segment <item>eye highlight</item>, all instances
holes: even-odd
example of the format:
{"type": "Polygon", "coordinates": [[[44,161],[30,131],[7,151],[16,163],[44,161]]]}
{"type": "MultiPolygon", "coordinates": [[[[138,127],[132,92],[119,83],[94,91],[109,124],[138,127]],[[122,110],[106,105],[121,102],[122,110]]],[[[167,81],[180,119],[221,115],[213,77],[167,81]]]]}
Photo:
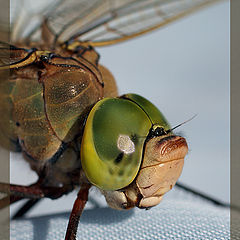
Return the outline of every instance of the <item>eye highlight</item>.
{"type": "Polygon", "coordinates": [[[123,153],[128,154],[133,153],[135,150],[135,145],[133,141],[132,141],[128,135],[122,135],[120,134],[117,141],[117,146],[123,153]]]}

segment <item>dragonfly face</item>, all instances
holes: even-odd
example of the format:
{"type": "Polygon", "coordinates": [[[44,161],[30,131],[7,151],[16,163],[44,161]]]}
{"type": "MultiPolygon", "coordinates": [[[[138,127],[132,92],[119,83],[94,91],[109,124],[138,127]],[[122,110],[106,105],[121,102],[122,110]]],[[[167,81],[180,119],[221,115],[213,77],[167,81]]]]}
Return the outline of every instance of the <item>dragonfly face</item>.
{"type": "Polygon", "coordinates": [[[161,201],[164,194],[172,189],[180,175],[181,174],[184,162],[184,158],[188,151],[187,143],[184,138],[177,136],[167,135],[165,136],[152,138],[146,143],[141,167],[135,180],[127,187],[116,191],[102,191],[108,203],[112,208],[119,209],[127,209],[135,207],[147,209],[157,205],[161,201]]]}
{"type": "Polygon", "coordinates": [[[148,208],[157,205],[160,201],[163,195],[174,186],[181,173],[185,156],[188,148],[185,139],[172,134],[168,122],[160,111],[150,102],[141,96],[134,94],[127,94],[119,98],[106,98],[100,101],[94,106],[89,115],[86,123],[81,146],[81,156],[82,166],[85,173],[90,182],[102,190],[110,206],[119,209],[127,209],[136,206],[142,208],[148,208]]]}

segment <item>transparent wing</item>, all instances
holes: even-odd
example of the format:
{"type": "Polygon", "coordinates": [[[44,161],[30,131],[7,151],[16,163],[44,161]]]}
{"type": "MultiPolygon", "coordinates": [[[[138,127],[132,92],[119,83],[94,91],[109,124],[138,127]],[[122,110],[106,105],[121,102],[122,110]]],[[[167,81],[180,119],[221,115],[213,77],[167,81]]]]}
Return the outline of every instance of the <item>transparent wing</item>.
{"type": "MultiPolygon", "coordinates": [[[[91,9],[94,11],[85,14],[84,19],[80,16],[69,24],[69,28],[63,29],[63,31],[57,32],[57,39],[61,41],[69,41],[78,39],[78,40],[91,42],[93,46],[102,46],[112,44],[130,39],[161,27],[201,8],[202,7],[214,2],[214,0],[136,0],[125,0],[123,1],[113,0],[111,1],[102,1],[98,7],[91,9]]],[[[54,28],[55,21],[49,22],[49,23],[52,28],[54,28]]]]}
{"type": "Polygon", "coordinates": [[[10,9],[10,14],[11,42],[17,42],[22,41],[28,39],[32,41],[35,40],[40,40],[41,36],[41,28],[43,21],[53,12],[54,14],[54,9],[60,4],[62,0],[48,0],[50,1],[44,0],[39,1],[31,0],[11,0],[10,9]]]}
{"type": "MultiPolygon", "coordinates": [[[[38,40],[41,38],[42,24],[44,22],[51,33],[54,37],[54,43],[59,42],[69,42],[74,40],[89,41],[95,46],[100,46],[112,44],[132,38],[153,30],[178,19],[206,5],[218,1],[216,0],[63,0],[41,1],[41,5],[34,0],[23,1],[21,13],[15,10],[17,18],[13,19],[14,27],[12,27],[13,31],[14,40],[19,39],[38,40]]],[[[15,0],[16,4],[19,4],[19,0],[15,0]]]]}

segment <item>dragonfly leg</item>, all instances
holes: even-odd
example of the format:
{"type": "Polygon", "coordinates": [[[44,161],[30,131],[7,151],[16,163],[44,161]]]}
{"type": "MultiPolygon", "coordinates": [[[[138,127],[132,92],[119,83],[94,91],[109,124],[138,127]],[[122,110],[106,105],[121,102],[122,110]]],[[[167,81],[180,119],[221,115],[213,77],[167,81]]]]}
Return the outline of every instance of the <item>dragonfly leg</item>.
{"type": "Polygon", "coordinates": [[[28,198],[30,199],[17,211],[13,217],[13,219],[15,219],[23,216],[43,198],[46,197],[53,199],[54,199],[58,198],[67,193],[73,190],[73,186],[69,185],[68,185],[61,187],[47,187],[43,185],[41,185],[43,180],[39,179],[36,183],[29,186],[25,186],[17,185],[12,184],[0,183],[0,192],[5,193],[8,195],[0,200],[0,209],[1,209],[20,200],[28,198]]]}
{"type": "Polygon", "coordinates": [[[80,189],[78,193],[77,198],[74,203],[71,214],[69,220],[67,230],[65,237],[65,240],[76,240],[76,238],[77,230],[80,218],[81,215],[86,203],[88,199],[88,195],[91,185],[87,184],[83,184],[80,189]]]}
{"type": "Polygon", "coordinates": [[[52,187],[41,185],[38,182],[29,186],[16,185],[14,184],[0,183],[0,192],[5,193],[11,196],[13,196],[11,203],[15,202],[23,198],[37,199],[47,197],[47,198],[56,199],[62,196],[63,195],[68,193],[73,190],[73,186],[71,185],[65,185],[62,187],[52,187]]]}
{"type": "Polygon", "coordinates": [[[14,202],[22,198],[40,198],[44,197],[44,195],[43,191],[39,186],[37,183],[29,186],[25,186],[12,184],[4,183],[0,183],[0,192],[5,193],[9,195],[13,195],[15,197],[14,202]]]}
{"type": "Polygon", "coordinates": [[[21,217],[25,215],[28,211],[38,203],[41,199],[31,199],[29,200],[16,212],[12,218],[12,219],[16,219],[21,217]]]}
{"type": "Polygon", "coordinates": [[[23,199],[25,197],[15,196],[17,195],[12,195],[10,194],[11,190],[10,192],[10,186],[12,185],[4,183],[0,183],[0,193],[5,193],[5,196],[0,199],[0,209],[2,209],[18,201],[23,199]]]}

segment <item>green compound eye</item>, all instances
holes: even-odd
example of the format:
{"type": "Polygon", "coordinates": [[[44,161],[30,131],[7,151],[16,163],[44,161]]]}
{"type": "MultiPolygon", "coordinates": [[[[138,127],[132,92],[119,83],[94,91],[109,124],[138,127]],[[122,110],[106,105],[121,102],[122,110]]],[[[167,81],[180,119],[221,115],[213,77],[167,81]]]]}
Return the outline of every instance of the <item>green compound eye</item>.
{"type": "Polygon", "coordinates": [[[170,125],[164,116],[158,109],[158,108],[149,101],[143,97],[139,95],[135,94],[126,94],[121,97],[127,99],[128,99],[134,102],[142,108],[146,113],[150,119],[153,124],[157,124],[164,128],[165,129],[170,129],[170,125]]]}
{"type": "Polygon", "coordinates": [[[158,124],[164,127],[170,128],[166,120],[158,109],[151,103],[147,100],[135,94],[129,94],[124,96],[121,98],[105,98],[97,103],[92,109],[89,115],[86,123],[81,146],[81,160],[83,169],[89,181],[101,189],[106,190],[115,190],[120,189],[128,185],[133,181],[137,174],[141,165],[144,142],[153,124],[158,124]]]}

